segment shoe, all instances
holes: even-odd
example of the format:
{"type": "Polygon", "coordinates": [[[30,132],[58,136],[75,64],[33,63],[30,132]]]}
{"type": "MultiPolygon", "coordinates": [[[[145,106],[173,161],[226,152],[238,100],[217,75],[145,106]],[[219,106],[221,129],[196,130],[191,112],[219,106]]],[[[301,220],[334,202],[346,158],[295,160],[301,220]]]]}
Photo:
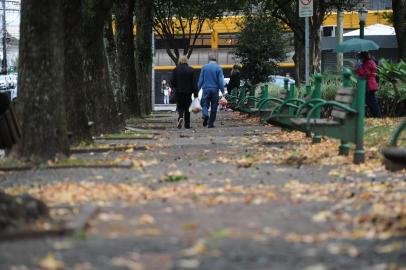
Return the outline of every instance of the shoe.
{"type": "Polygon", "coordinates": [[[208,126],[208,128],[215,128],[215,126],[208,126]]]}
{"type": "Polygon", "coordinates": [[[177,128],[180,129],[182,128],[183,120],[183,118],[179,118],[178,121],[177,128]]]}
{"type": "Polygon", "coordinates": [[[204,117],[203,120],[203,127],[206,127],[208,123],[209,118],[208,117],[204,117]]]}
{"type": "Polygon", "coordinates": [[[191,129],[191,127],[190,126],[186,126],[183,128],[187,129],[191,129]]]}

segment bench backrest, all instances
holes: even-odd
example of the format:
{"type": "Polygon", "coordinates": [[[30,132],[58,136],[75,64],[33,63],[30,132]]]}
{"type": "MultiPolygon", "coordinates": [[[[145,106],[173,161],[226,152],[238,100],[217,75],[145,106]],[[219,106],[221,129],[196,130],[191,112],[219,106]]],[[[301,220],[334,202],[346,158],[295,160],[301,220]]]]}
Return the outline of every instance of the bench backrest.
{"type": "MultiPolygon", "coordinates": [[[[345,87],[338,89],[337,93],[334,100],[350,107],[353,107],[353,102],[355,98],[355,96],[354,96],[356,92],[354,88],[352,87],[345,87]]],[[[347,116],[347,112],[336,107],[334,107],[331,114],[332,117],[338,119],[342,120],[346,119],[347,116]]]]}

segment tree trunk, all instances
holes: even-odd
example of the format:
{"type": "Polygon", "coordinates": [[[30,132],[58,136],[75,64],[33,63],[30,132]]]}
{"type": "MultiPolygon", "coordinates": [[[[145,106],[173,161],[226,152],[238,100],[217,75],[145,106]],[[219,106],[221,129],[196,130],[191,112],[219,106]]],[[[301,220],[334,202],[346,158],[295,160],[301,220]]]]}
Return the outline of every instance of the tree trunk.
{"type": "Polygon", "coordinates": [[[305,78],[304,73],[305,75],[305,51],[304,38],[303,36],[298,34],[299,33],[294,33],[294,43],[295,53],[293,59],[295,64],[295,68],[296,78],[295,76],[296,85],[299,86],[305,78]]]}
{"type": "Polygon", "coordinates": [[[87,98],[88,116],[89,120],[94,123],[92,130],[93,134],[116,131],[120,127],[120,122],[117,116],[117,110],[112,89],[108,70],[107,59],[104,46],[103,30],[105,21],[111,7],[111,2],[106,0],[85,0],[83,5],[84,31],[84,55],[83,59],[84,67],[86,94],[87,98]]]}
{"type": "Polygon", "coordinates": [[[20,153],[22,157],[35,162],[39,162],[56,158],[57,153],[68,154],[69,150],[66,125],[66,120],[64,100],[64,61],[63,26],[63,8],[62,1],[46,0],[22,0],[21,5],[21,35],[19,51],[20,62],[19,69],[19,90],[21,94],[22,110],[22,136],[20,153]]]}
{"type": "Polygon", "coordinates": [[[77,11],[81,10],[81,0],[64,0],[64,17],[65,21],[64,25],[65,59],[70,59],[64,63],[65,77],[65,100],[68,131],[72,133],[70,143],[76,143],[82,141],[91,141],[91,136],[86,109],[86,94],[84,86],[84,78],[83,59],[84,55],[82,43],[83,35],[82,30],[82,20],[81,13],[77,11]]]}
{"type": "Polygon", "coordinates": [[[152,0],[145,0],[143,1],[137,1],[136,8],[136,25],[137,29],[136,50],[136,64],[137,80],[138,92],[142,93],[142,101],[145,106],[144,114],[150,114],[152,111],[152,63],[153,59],[152,52],[152,46],[153,2],[152,0]]]}
{"type": "Polygon", "coordinates": [[[113,91],[119,114],[126,114],[126,110],[124,105],[125,97],[120,86],[119,70],[118,69],[117,48],[113,32],[111,11],[110,14],[107,18],[105,22],[104,28],[105,48],[107,56],[109,73],[113,91]]]}
{"type": "Polygon", "coordinates": [[[131,115],[139,117],[143,115],[144,109],[144,104],[140,95],[140,93],[137,89],[137,84],[135,67],[134,50],[133,18],[134,4],[134,0],[117,0],[116,29],[116,34],[118,58],[120,82],[122,89],[126,97],[126,104],[127,110],[131,115]]]}
{"type": "Polygon", "coordinates": [[[393,18],[394,23],[394,27],[396,31],[396,35],[398,43],[398,56],[399,60],[401,60],[406,61],[406,1],[404,0],[392,0],[393,18]]]}
{"type": "Polygon", "coordinates": [[[311,29],[310,36],[310,46],[311,44],[310,50],[311,54],[310,55],[310,75],[321,71],[321,41],[320,30],[320,26],[316,25],[311,29]]]}

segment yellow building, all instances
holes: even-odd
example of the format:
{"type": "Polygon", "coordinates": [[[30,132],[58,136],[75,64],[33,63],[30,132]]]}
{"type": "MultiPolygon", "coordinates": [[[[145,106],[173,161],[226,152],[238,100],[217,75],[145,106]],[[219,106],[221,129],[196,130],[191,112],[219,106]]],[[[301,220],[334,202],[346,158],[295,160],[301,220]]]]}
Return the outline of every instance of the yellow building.
{"type": "MultiPolygon", "coordinates": [[[[231,53],[230,54],[231,49],[235,47],[237,39],[237,34],[240,30],[238,25],[242,22],[243,18],[242,16],[230,16],[217,20],[206,21],[203,26],[201,34],[196,42],[194,52],[190,59],[192,64],[194,64],[198,69],[207,59],[207,54],[213,51],[217,52],[219,54],[220,62],[224,68],[229,68],[236,62],[231,53]]],[[[157,35],[156,38],[156,42],[158,53],[155,59],[155,65],[157,70],[165,70],[172,69],[174,64],[169,58],[164,50],[164,45],[157,35]]],[[[383,24],[390,25],[385,15],[393,12],[390,10],[384,10],[380,11],[373,11],[368,14],[366,26],[378,23],[383,24]]],[[[344,30],[348,30],[357,29],[359,26],[359,19],[357,11],[353,12],[344,12],[344,30]]],[[[333,12],[327,16],[323,24],[324,27],[331,26],[335,26],[337,21],[337,13],[333,12]]],[[[280,65],[285,68],[293,67],[293,63],[290,61],[283,63],[280,65]]]]}

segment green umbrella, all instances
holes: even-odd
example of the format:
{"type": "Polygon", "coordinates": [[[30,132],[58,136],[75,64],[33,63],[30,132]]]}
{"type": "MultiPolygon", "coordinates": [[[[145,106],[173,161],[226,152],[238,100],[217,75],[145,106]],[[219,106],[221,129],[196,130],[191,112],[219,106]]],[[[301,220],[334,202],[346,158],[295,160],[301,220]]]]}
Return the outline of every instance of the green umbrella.
{"type": "Polygon", "coordinates": [[[359,52],[366,51],[377,50],[380,48],[379,47],[374,41],[356,38],[352,38],[341,43],[336,47],[336,52],[359,52]]]}

